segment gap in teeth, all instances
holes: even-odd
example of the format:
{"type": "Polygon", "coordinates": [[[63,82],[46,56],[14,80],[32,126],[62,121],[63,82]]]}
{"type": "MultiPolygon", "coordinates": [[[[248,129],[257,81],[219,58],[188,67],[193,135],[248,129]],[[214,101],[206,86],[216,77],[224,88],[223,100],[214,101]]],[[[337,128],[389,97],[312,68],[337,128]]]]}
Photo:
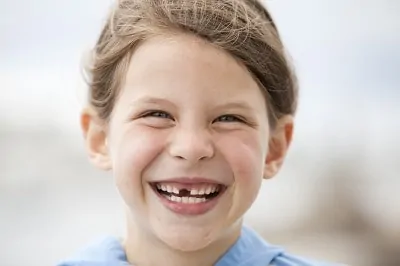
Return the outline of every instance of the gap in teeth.
{"type": "Polygon", "coordinates": [[[182,189],[180,190],[172,185],[166,184],[161,184],[159,183],[155,185],[157,189],[163,192],[166,192],[171,194],[175,194],[175,196],[179,196],[181,193],[186,195],[183,196],[204,196],[202,195],[208,196],[212,194],[220,191],[221,186],[219,185],[206,185],[199,187],[188,189],[182,189]]]}

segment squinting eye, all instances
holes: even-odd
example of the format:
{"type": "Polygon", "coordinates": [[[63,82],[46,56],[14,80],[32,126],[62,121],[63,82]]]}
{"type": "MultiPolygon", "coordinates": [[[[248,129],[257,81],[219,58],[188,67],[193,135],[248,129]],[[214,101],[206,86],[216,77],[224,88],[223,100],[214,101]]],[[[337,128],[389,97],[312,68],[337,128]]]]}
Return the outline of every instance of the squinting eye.
{"type": "Polygon", "coordinates": [[[141,117],[153,117],[158,118],[171,119],[173,120],[172,116],[167,113],[163,111],[151,111],[146,113],[141,117]]]}
{"type": "Polygon", "coordinates": [[[225,115],[221,116],[214,120],[214,122],[243,122],[243,119],[240,118],[234,115],[225,115]]]}

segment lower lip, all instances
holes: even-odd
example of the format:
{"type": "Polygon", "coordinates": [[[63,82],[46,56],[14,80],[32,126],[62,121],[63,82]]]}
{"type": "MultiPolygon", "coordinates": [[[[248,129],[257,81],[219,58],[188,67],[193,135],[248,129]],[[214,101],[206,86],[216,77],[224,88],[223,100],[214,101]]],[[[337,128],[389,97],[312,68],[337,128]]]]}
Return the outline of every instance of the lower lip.
{"type": "Polygon", "coordinates": [[[168,209],[177,214],[184,215],[200,215],[204,214],[208,212],[214,208],[218,202],[219,198],[223,195],[226,189],[222,190],[217,196],[211,199],[204,202],[196,203],[186,203],[171,201],[167,199],[167,198],[160,194],[154,189],[152,187],[152,190],[158,197],[163,205],[168,209]]]}

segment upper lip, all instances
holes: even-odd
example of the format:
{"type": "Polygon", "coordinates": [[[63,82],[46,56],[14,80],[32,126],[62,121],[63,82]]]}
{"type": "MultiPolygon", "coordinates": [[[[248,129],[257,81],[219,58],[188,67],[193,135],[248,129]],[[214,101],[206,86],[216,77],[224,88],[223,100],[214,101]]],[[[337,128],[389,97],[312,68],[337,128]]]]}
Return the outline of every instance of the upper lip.
{"type": "Polygon", "coordinates": [[[194,184],[205,183],[212,184],[227,185],[223,183],[215,180],[213,179],[202,177],[176,177],[174,178],[170,178],[168,179],[151,181],[151,183],[175,183],[190,184],[194,184]]]}

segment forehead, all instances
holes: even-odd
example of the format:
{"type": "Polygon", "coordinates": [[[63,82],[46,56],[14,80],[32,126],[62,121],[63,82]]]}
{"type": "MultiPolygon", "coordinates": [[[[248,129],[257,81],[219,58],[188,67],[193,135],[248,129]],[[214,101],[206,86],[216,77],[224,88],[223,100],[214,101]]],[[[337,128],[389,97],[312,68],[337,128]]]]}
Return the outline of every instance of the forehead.
{"type": "Polygon", "coordinates": [[[256,82],[246,68],[232,56],[225,51],[212,45],[207,42],[189,34],[174,34],[176,35],[154,37],[142,43],[133,53],[121,93],[125,95],[124,99],[133,100],[147,96],[174,98],[178,100],[190,100],[195,97],[198,101],[205,100],[210,106],[213,102],[232,101],[247,101],[252,105],[263,107],[265,101],[262,93],[256,82]]]}

